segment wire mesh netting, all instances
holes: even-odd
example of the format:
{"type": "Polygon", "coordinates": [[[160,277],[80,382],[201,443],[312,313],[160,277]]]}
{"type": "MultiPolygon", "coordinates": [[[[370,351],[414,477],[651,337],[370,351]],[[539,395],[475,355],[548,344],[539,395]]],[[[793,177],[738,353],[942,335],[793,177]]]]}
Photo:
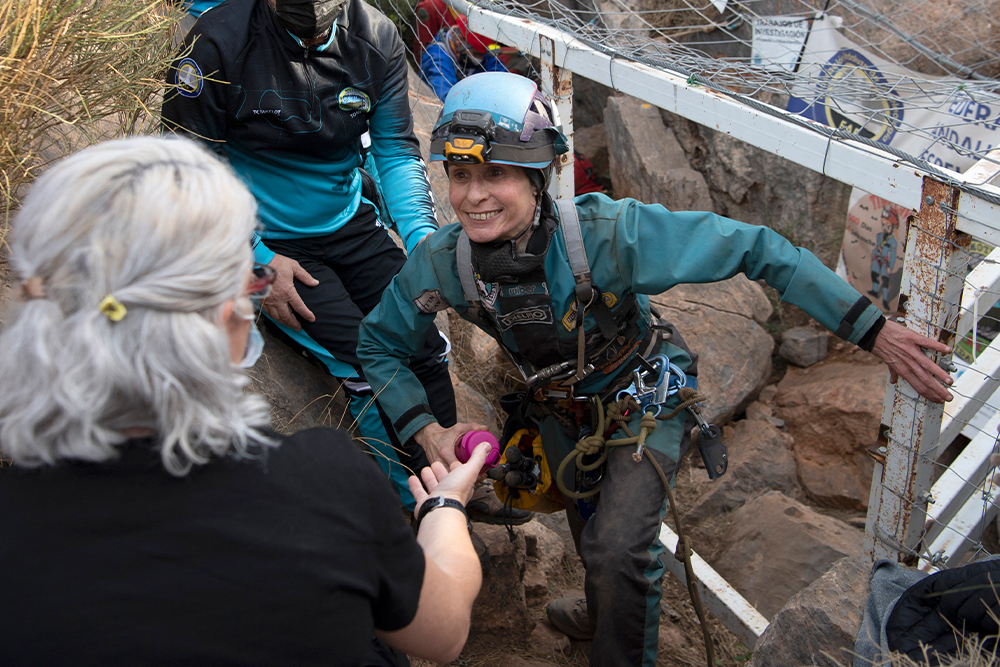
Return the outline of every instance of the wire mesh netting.
{"type": "MultiPolygon", "coordinates": [[[[591,48],[616,58],[638,62],[685,77],[689,82],[723,93],[761,112],[778,115],[837,139],[850,139],[879,148],[949,183],[949,172],[963,172],[994,149],[1000,123],[1000,29],[1000,0],[908,1],[864,0],[565,0],[564,4],[548,0],[475,0],[477,6],[506,16],[524,18],[554,27],[591,48]]],[[[456,22],[457,11],[449,10],[441,0],[418,2],[415,7],[406,0],[379,0],[380,7],[396,21],[405,37],[415,63],[427,72],[426,45],[456,22]]],[[[450,49],[452,77],[470,69],[469,53],[479,60],[470,66],[482,68],[483,55],[472,50],[450,49]]],[[[537,77],[537,62],[524,58],[515,60],[516,70],[537,77]]],[[[995,194],[957,183],[994,203],[1000,203],[995,194]]],[[[503,62],[510,62],[512,53],[496,53],[503,62]]],[[[504,34],[488,36],[504,46],[504,34]]]]}

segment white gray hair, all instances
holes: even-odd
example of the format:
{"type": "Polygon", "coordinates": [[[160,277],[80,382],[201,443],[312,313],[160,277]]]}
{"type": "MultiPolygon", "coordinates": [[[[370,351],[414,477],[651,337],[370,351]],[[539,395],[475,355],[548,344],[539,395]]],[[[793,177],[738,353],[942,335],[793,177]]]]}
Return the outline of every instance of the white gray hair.
{"type": "Polygon", "coordinates": [[[226,301],[240,298],[252,265],[250,239],[256,225],[255,199],[230,169],[193,141],[174,138],[139,137],[103,143],[78,152],[44,173],[32,187],[13,223],[10,262],[17,278],[41,281],[46,296],[22,303],[12,299],[0,339],[0,453],[20,465],[36,466],[64,459],[103,461],[115,458],[127,427],[148,427],[157,434],[164,468],[176,475],[186,474],[194,464],[205,464],[212,454],[254,456],[273,442],[260,430],[269,423],[269,407],[262,398],[242,391],[248,380],[231,362],[220,310],[226,301]],[[97,305],[110,294],[128,309],[124,318],[114,323],[97,305]]]}

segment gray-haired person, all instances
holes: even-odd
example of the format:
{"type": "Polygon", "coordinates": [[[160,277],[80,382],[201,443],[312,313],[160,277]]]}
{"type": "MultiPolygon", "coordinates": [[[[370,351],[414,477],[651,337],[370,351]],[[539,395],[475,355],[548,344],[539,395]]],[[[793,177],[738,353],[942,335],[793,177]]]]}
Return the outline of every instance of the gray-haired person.
{"type": "Polygon", "coordinates": [[[405,662],[400,650],[444,663],[456,657],[467,637],[470,609],[482,579],[463,510],[485,456],[485,444],[466,466],[426,468],[422,484],[411,478],[420,523],[416,538],[402,518],[387,479],[341,430],[313,429],[285,437],[268,430],[269,408],[261,398],[243,391],[247,381],[242,371],[259,353],[251,299],[265,297],[271,275],[253,266],[248,239],[256,224],[255,200],[228,167],[191,141],[138,137],[90,147],[56,165],[37,181],[13,223],[10,262],[19,285],[4,318],[0,359],[0,452],[12,465],[0,470],[0,569],[5,575],[0,611],[5,665],[234,664],[369,665],[375,646],[405,662]]]}

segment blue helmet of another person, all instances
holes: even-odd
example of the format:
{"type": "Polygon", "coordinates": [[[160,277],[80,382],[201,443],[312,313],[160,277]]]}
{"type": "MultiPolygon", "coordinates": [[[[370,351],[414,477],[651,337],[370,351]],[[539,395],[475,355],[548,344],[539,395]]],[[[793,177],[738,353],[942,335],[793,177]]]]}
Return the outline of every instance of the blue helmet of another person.
{"type": "Polygon", "coordinates": [[[538,90],[534,82],[519,75],[503,72],[486,72],[467,77],[453,86],[446,99],[440,116],[432,132],[430,154],[431,160],[462,164],[500,163],[547,171],[557,156],[568,151],[567,140],[558,127],[558,120],[551,105],[538,90]]]}

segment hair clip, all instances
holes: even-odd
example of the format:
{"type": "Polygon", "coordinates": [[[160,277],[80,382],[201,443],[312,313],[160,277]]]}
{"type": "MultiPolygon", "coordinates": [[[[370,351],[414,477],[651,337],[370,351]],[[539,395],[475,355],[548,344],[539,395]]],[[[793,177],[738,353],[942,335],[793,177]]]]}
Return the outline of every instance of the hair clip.
{"type": "Polygon", "coordinates": [[[112,295],[110,294],[103,298],[98,307],[99,311],[105,315],[111,322],[119,322],[126,316],[127,310],[125,306],[112,295]]]}

